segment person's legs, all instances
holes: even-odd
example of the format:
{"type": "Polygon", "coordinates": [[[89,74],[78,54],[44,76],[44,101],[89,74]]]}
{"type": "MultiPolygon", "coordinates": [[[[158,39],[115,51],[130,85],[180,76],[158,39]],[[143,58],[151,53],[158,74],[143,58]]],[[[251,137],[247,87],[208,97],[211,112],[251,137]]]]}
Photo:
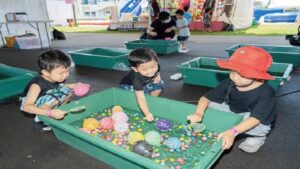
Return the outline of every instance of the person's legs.
{"type": "MultiPolygon", "coordinates": [[[[245,132],[245,134],[253,136],[251,137],[246,138],[246,140],[239,145],[239,148],[244,151],[249,153],[253,153],[258,151],[259,149],[265,142],[267,134],[271,131],[271,125],[269,125],[259,124],[259,125],[245,132]]],[[[209,105],[209,107],[215,109],[226,112],[232,113],[230,110],[229,106],[223,103],[222,104],[214,102],[210,102],[209,105]]],[[[242,113],[238,115],[244,116],[243,117],[244,120],[248,118],[250,116],[250,112],[245,112],[247,113],[242,113]]]]}
{"type": "Polygon", "coordinates": [[[156,96],[157,97],[158,95],[159,97],[162,91],[162,89],[157,89],[159,90],[152,91],[151,94],[152,96],[156,96]]]}
{"type": "Polygon", "coordinates": [[[205,12],[203,21],[204,27],[204,31],[205,33],[210,26],[209,14],[207,12],[206,14],[205,12]]]}
{"type": "Polygon", "coordinates": [[[177,40],[179,43],[179,50],[183,49],[182,48],[182,37],[181,36],[177,36],[177,40]]]}
{"type": "MultiPolygon", "coordinates": [[[[244,151],[250,153],[254,153],[258,151],[259,149],[265,142],[267,134],[271,131],[271,125],[265,125],[260,123],[260,124],[244,133],[250,135],[253,137],[249,137],[239,145],[239,148],[244,151]]],[[[248,118],[250,115],[250,113],[243,113],[244,119],[244,120],[248,118]]]]}
{"type": "Polygon", "coordinates": [[[179,52],[183,52],[183,53],[187,52],[186,49],[187,51],[186,42],[187,41],[189,37],[187,36],[178,36],[177,39],[180,43],[181,48],[180,46],[179,51],[179,52]]]}
{"type": "Polygon", "coordinates": [[[162,80],[157,83],[150,83],[144,86],[148,89],[147,90],[149,93],[150,94],[153,96],[159,96],[161,93],[164,87],[164,83],[162,80]]]}
{"type": "Polygon", "coordinates": [[[182,50],[187,50],[186,43],[186,41],[182,41],[182,50]]]}

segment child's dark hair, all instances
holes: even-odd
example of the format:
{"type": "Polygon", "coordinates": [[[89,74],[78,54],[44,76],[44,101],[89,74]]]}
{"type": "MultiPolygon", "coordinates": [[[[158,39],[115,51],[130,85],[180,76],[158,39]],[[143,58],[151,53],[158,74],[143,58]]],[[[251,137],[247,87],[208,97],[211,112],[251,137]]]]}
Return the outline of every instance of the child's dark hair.
{"type": "Polygon", "coordinates": [[[169,19],[170,15],[168,12],[164,11],[163,11],[159,13],[159,20],[161,20],[161,21],[169,19]]]}
{"type": "Polygon", "coordinates": [[[149,62],[152,60],[155,60],[157,63],[158,59],[157,54],[152,49],[146,48],[139,48],[135,50],[134,50],[131,52],[130,52],[128,60],[129,60],[130,66],[135,67],[136,67],[141,64],[149,62]]]}
{"type": "Polygon", "coordinates": [[[178,14],[182,16],[184,15],[184,11],[180,9],[176,10],[175,14],[178,14]]]}
{"type": "Polygon", "coordinates": [[[183,9],[186,13],[189,9],[189,6],[184,6],[183,9]]]}
{"type": "Polygon", "coordinates": [[[46,52],[45,52],[40,55],[38,59],[38,63],[40,70],[45,70],[50,72],[51,71],[55,68],[62,66],[66,68],[70,67],[71,63],[71,61],[69,57],[66,54],[59,50],[50,50],[46,52]]]}

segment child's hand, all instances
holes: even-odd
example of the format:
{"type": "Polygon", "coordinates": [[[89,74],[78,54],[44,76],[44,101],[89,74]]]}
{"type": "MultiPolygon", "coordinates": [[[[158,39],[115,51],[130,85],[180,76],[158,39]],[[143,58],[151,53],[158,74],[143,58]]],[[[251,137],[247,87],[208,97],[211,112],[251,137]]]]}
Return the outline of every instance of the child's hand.
{"type": "Polygon", "coordinates": [[[171,26],[169,29],[168,27],[165,31],[165,33],[168,33],[172,31],[173,29],[171,26]]]}
{"type": "Polygon", "coordinates": [[[226,131],[222,133],[218,136],[218,140],[222,138],[223,142],[222,140],[222,147],[225,151],[225,149],[229,149],[233,144],[235,137],[235,135],[229,130],[226,131]]]}
{"type": "Polygon", "coordinates": [[[61,119],[65,116],[66,112],[58,109],[52,109],[51,112],[52,110],[51,115],[51,117],[57,119],[61,119]]]}
{"type": "Polygon", "coordinates": [[[188,121],[189,119],[191,123],[195,123],[203,121],[202,120],[202,116],[195,114],[191,114],[193,115],[190,115],[187,117],[188,121]]]}
{"type": "Polygon", "coordinates": [[[152,122],[154,119],[153,115],[150,113],[149,113],[145,115],[145,119],[149,122],[152,122]]]}
{"type": "Polygon", "coordinates": [[[158,83],[162,80],[161,79],[160,73],[159,76],[158,74],[156,78],[155,76],[155,80],[154,78],[153,83],[158,83]]]}
{"type": "Polygon", "coordinates": [[[148,34],[152,36],[157,36],[157,33],[155,32],[149,32],[148,34]]]}

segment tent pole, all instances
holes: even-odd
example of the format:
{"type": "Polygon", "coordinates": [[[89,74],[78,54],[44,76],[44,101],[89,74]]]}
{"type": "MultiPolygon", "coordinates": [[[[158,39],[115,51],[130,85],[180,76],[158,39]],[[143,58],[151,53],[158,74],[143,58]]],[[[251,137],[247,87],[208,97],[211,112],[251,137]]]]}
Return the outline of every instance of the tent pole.
{"type": "Polygon", "coordinates": [[[78,24],[77,26],[77,21],[75,9],[75,4],[73,2],[72,7],[74,20],[74,24],[77,28],[78,24]]]}

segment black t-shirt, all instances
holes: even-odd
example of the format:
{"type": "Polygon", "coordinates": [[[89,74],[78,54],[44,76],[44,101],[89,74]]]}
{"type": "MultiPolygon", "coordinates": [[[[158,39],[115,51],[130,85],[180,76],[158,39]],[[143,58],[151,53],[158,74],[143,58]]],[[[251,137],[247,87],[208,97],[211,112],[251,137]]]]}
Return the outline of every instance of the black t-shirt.
{"type": "Polygon", "coordinates": [[[164,38],[169,37],[173,38],[175,36],[175,32],[173,29],[171,32],[167,33],[165,33],[165,30],[169,28],[175,26],[176,28],[176,21],[172,19],[171,20],[169,23],[163,23],[158,19],[156,19],[156,20],[152,22],[151,27],[155,29],[152,31],[157,33],[157,36],[153,37],[155,39],[166,39],[164,38]]]}
{"type": "Polygon", "coordinates": [[[147,77],[143,76],[139,73],[132,70],[124,77],[120,83],[120,84],[127,85],[133,85],[135,91],[139,91],[143,90],[143,87],[147,84],[153,82],[154,79],[159,75],[160,67],[161,66],[158,66],[158,70],[153,77],[147,77]]]}
{"type": "Polygon", "coordinates": [[[215,88],[205,94],[205,97],[211,101],[219,103],[223,103],[224,102],[228,104],[232,112],[238,113],[251,112],[250,117],[253,117],[259,120],[263,124],[267,125],[271,123],[275,120],[275,110],[274,112],[276,101],[276,96],[275,91],[267,82],[258,87],[252,90],[248,91],[244,91],[242,92],[238,90],[230,79],[227,79],[222,82],[215,88]]]}
{"type": "Polygon", "coordinates": [[[26,97],[29,89],[32,84],[37,84],[41,89],[40,93],[39,94],[38,98],[45,95],[51,90],[58,88],[58,87],[60,83],[53,83],[44,79],[42,76],[38,76],[34,77],[26,86],[25,89],[21,95],[21,97],[26,97]]]}

